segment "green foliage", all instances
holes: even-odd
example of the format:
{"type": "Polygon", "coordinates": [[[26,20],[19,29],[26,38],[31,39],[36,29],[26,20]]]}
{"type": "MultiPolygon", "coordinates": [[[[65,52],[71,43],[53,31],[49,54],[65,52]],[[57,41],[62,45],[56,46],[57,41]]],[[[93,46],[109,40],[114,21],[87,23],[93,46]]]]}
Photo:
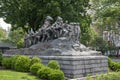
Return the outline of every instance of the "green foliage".
{"type": "Polygon", "coordinates": [[[23,42],[24,44],[24,38],[22,37],[17,43],[17,48],[23,48],[24,47],[23,42]]]}
{"type": "Polygon", "coordinates": [[[91,45],[92,46],[96,48],[96,50],[101,51],[103,54],[107,49],[108,51],[108,45],[107,41],[103,40],[100,36],[97,36],[93,41],[91,45]]]}
{"type": "Polygon", "coordinates": [[[44,67],[44,65],[40,63],[34,63],[30,68],[30,72],[35,75],[37,75],[37,71],[44,67]]]}
{"type": "Polygon", "coordinates": [[[10,58],[12,58],[11,65],[11,67],[14,71],[15,67],[16,61],[20,55],[16,55],[10,58]]]}
{"type": "Polygon", "coordinates": [[[37,57],[33,57],[31,60],[30,66],[31,65],[33,65],[35,63],[41,63],[41,59],[37,57]]]}
{"type": "Polygon", "coordinates": [[[48,67],[44,67],[38,70],[38,77],[42,79],[53,80],[64,80],[65,76],[64,78],[64,73],[60,70],[52,69],[48,67]]]}
{"type": "Polygon", "coordinates": [[[120,72],[112,72],[107,74],[102,74],[98,76],[97,76],[94,78],[93,78],[89,76],[88,76],[86,80],[119,80],[120,78],[119,74],[120,76],[120,72]]]}
{"type": "Polygon", "coordinates": [[[91,46],[93,41],[95,40],[96,36],[98,36],[93,27],[88,27],[87,29],[86,27],[86,32],[82,34],[81,39],[81,43],[82,43],[87,46],[91,46]]]}
{"type": "Polygon", "coordinates": [[[3,57],[1,51],[0,53],[0,67],[2,65],[2,61],[3,57]]]}
{"type": "Polygon", "coordinates": [[[49,62],[47,66],[53,69],[60,69],[60,66],[58,62],[54,60],[53,60],[49,61],[49,62]]]}
{"type": "MultiPolygon", "coordinates": [[[[42,24],[46,16],[50,15],[51,16],[54,18],[58,17],[56,16],[60,16],[62,17],[66,20],[73,21],[71,22],[81,21],[83,18],[86,25],[88,21],[89,22],[87,18],[88,15],[84,13],[86,13],[86,9],[84,8],[89,8],[90,4],[89,6],[89,0],[86,1],[82,0],[84,1],[79,0],[75,1],[65,0],[67,1],[63,0],[51,0],[41,1],[37,0],[35,1],[29,0],[21,1],[23,0],[18,1],[14,1],[14,0],[7,1],[1,0],[0,4],[1,6],[0,10],[1,12],[0,17],[5,17],[5,21],[11,23],[12,25],[16,25],[21,26],[24,30],[28,32],[28,29],[33,28],[33,30],[35,30],[39,28],[38,26],[42,24]],[[31,28],[26,27],[25,25],[31,26],[29,27],[31,28]],[[83,13],[84,15],[81,14],[83,13]],[[21,13],[22,11],[22,15],[21,13]],[[12,14],[9,14],[10,13],[12,14]],[[40,21],[42,22],[39,22],[40,21]]],[[[13,26],[14,29],[16,29],[16,26],[13,26]]]]}
{"type": "Polygon", "coordinates": [[[11,69],[11,64],[12,58],[3,58],[2,63],[3,66],[7,69],[11,69]]]}
{"type": "Polygon", "coordinates": [[[111,67],[112,67],[112,64],[111,66],[112,62],[111,60],[108,56],[108,66],[111,67]]]}
{"type": "Polygon", "coordinates": [[[19,28],[17,29],[12,31],[12,29],[10,32],[8,36],[8,41],[14,44],[15,45],[19,48],[23,47],[24,37],[24,33],[22,29],[23,28],[19,28]]]}
{"type": "Polygon", "coordinates": [[[10,70],[0,70],[0,80],[42,80],[38,78],[38,77],[31,75],[28,73],[18,72],[10,70]]]}
{"type": "MultiPolygon", "coordinates": [[[[34,0],[36,1],[30,0],[8,0],[0,0],[0,17],[4,17],[4,20],[7,22],[12,24],[12,29],[17,30],[15,29],[21,27],[24,31],[28,33],[29,32],[31,28],[35,31],[39,29],[38,25],[39,26],[40,24],[41,26],[45,19],[45,17],[49,15],[54,18],[55,21],[57,17],[57,16],[61,16],[64,20],[68,20],[68,22],[79,22],[80,24],[82,33],[81,34],[82,37],[87,36],[89,36],[86,34],[87,32],[91,22],[91,18],[90,17],[87,13],[86,8],[88,11],[89,7],[90,9],[89,0],[34,0]]],[[[89,39],[84,39],[87,40],[89,39]]]]}
{"type": "Polygon", "coordinates": [[[45,79],[49,80],[49,76],[52,72],[52,69],[48,67],[43,67],[43,68],[38,70],[37,74],[40,79],[45,79]]]}
{"type": "Polygon", "coordinates": [[[116,71],[120,71],[120,62],[113,62],[109,57],[108,59],[108,65],[111,70],[116,71]]]}
{"type": "Polygon", "coordinates": [[[6,34],[5,30],[0,27],[0,41],[4,40],[5,38],[6,40],[6,34]]]}
{"type": "Polygon", "coordinates": [[[117,62],[113,62],[109,57],[108,59],[108,65],[111,70],[115,71],[116,70],[115,67],[115,63],[117,62]]]}
{"type": "Polygon", "coordinates": [[[49,74],[49,80],[65,80],[64,73],[62,71],[58,70],[53,70],[52,73],[49,74]]]}
{"type": "MultiPolygon", "coordinates": [[[[64,73],[60,70],[58,69],[60,69],[58,65],[58,62],[54,61],[55,60],[50,61],[48,65],[51,67],[51,68],[47,67],[46,67],[42,64],[40,63],[40,59],[35,57],[33,59],[32,57],[32,62],[33,64],[30,68],[30,72],[35,75],[39,75],[37,76],[41,79],[54,80],[64,80],[65,78],[64,73]],[[53,68],[56,68],[54,69],[50,69],[53,68]],[[53,67],[54,66],[56,67],[53,67]]],[[[3,66],[8,69],[12,69],[11,68],[16,70],[19,71],[25,72],[29,70],[30,62],[30,58],[26,56],[23,56],[17,55],[10,58],[3,58],[2,63],[3,66]]]]}
{"type": "Polygon", "coordinates": [[[87,76],[86,80],[92,80],[94,79],[90,76],[87,76]]]}
{"type": "Polygon", "coordinates": [[[119,11],[120,7],[120,0],[92,0],[92,9],[94,12],[93,18],[95,22],[96,20],[96,24],[99,25],[97,26],[103,30],[107,28],[109,30],[116,28],[116,23],[120,24],[119,23],[120,19],[119,15],[120,13],[120,9],[119,11]]]}
{"type": "Polygon", "coordinates": [[[30,58],[26,56],[19,56],[16,61],[15,64],[15,70],[19,71],[26,72],[28,71],[30,67],[29,68],[30,64],[30,58]]]}
{"type": "Polygon", "coordinates": [[[103,37],[97,36],[96,36],[93,41],[92,41],[90,45],[95,48],[97,49],[95,50],[101,51],[103,53],[108,50],[117,50],[116,46],[113,44],[109,43],[102,38],[103,37]]]}

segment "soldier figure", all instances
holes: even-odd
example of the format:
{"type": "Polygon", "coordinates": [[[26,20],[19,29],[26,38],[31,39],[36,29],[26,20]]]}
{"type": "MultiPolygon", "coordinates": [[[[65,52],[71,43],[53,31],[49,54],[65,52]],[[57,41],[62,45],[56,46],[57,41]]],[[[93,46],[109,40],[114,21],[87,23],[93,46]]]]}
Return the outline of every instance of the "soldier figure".
{"type": "Polygon", "coordinates": [[[30,47],[30,46],[35,44],[39,42],[45,42],[51,40],[56,39],[60,37],[65,37],[72,41],[77,42],[78,44],[80,37],[80,35],[81,31],[78,23],[72,23],[68,24],[68,22],[64,23],[63,24],[63,20],[62,18],[58,16],[57,19],[53,25],[51,25],[51,21],[53,20],[52,17],[48,16],[47,16],[43,25],[41,28],[39,28],[38,32],[35,32],[35,34],[32,28],[29,33],[30,34],[25,35],[24,42],[25,40],[24,45],[26,47],[30,47]]]}
{"type": "Polygon", "coordinates": [[[58,16],[56,21],[52,26],[55,34],[54,35],[55,38],[57,38],[61,36],[62,31],[63,19],[62,18],[58,16]]]}
{"type": "Polygon", "coordinates": [[[41,27],[44,28],[44,29],[49,27],[51,24],[50,24],[53,19],[52,17],[48,16],[47,16],[44,22],[44,25],[41,27]]]}

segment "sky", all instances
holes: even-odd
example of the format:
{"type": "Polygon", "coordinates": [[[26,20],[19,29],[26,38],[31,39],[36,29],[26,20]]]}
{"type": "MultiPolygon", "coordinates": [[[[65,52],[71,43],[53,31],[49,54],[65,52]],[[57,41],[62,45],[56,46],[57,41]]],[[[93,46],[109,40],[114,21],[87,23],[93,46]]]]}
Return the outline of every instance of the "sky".
{"type": "Polygon", "coordinates": [[[0,18],[0,27],[1,27],[6,30],[8,31],[8,30],[11,26],[11,25],[6,23],[6,22],[3,21],[3,18],[0,18]]]}

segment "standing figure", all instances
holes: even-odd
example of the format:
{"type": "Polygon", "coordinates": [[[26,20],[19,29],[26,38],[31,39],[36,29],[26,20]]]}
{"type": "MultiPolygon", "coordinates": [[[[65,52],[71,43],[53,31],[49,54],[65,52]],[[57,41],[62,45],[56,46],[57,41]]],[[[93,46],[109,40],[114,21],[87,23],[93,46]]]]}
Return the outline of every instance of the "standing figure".
{"type": "Polygon", "coordinates": [[[52,22],[53,18],[49,16],[47,16],[42,27],[42,28],[46,28],[50,26],[51,24],[51,20],[52,22]]]}
{"type": "Polygon", "coordinates": [[[75,29],[74,34],[75,32],[76,40],[75,41],[79,43],[80,42],[80,38],[81,30],[79,24],[80,23],[76,23],[75,27],[74,25],[75,29]]]}
{"type": "Polygon", "coordinates": [[[55,22],[52,26],[55,34],[54,35],[55,38],[59,38],[61,34],[62,30],[63,23],[63,19],[62,18],[58,16],[56,21],[55,22]]]}
{"type": "Polygon", "coordinates": [[[80,28],[79,23],[70,23],[72,26],[72,37],[73,41],[78,43],[80,38],[81,29],[80,28]]]}

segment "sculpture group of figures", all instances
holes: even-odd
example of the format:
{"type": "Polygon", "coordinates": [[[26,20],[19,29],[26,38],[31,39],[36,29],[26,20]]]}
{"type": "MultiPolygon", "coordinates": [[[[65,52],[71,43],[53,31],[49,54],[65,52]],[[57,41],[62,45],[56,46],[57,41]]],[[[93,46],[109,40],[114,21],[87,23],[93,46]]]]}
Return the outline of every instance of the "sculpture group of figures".
{"type": "Polygon", "coordinates": [[[29,47],[36,44],[40,42],[45,42],[56,39],[62,37],[66,37],[66,38],[75,42],[79,42],[80,36],[80,32],[81,32],[80,28],[79,23],[72,23],[68,24],[67,22],[65,23],[63,23],[63,19],[60,17],[58,17],[56,21],[54,22],[56,23],[51,24],[52,19],[53,21],[52,17],[48,16],[47,16],[42,27],[40,28],[39,29],[37,32],[33,32],[32,28],[30,32],[28,33],[30,34],[25,35],[25,40],[24,45],[25,47],[29,47]]]}

